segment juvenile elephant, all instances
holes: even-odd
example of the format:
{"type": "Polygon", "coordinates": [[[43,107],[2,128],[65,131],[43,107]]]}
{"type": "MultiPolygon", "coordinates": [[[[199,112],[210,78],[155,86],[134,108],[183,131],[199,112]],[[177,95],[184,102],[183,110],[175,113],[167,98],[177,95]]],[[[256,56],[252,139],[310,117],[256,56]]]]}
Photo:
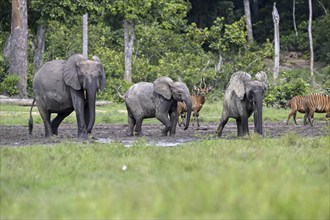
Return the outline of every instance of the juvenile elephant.
{"type": "Polygon", "coordinates": [[[189,128],[189,124],[192,106],[189,91],[185,83],[184,84],[180,78],[178,82],[174,82],[170,77],[160,77],[152,83],[144,82],[140,82],[131,86],[123,96],[119,94],[120,97],[125,100],[128,116],[128,130],[127,135],[132,137],[134,129],[138,136],[142,135],[142,119],[155,117],[165,125],[165,127],[162,131],[162,135],[166,136],[169,132],[170,135],[175,135],[176,131],[176,124],[178,119],[177,104],[178,101],[187,103],[187,117],[185,129],[189,128]]]}
{"type": "Polygon", "coordinates": [[[229,118],[235,118],[237,126],[237,132],[238,136],[242,136],[246,135],[249,131],[248,124],[248,119],[254,112],[254,131],[260,134],[263,134],[262,104],[264,94],[267,88],[267,82],[268,84],[267,76],[264,72],[258,73],[256,75],[257,80],[251,80],[251,76],[247,73],[239,71],[239,72],[234,73],[231,77],[225,93],[223,106],[223,110],[219,125],[217,129],[217,134],[220,138],[224,127],[228,121],[229,118]]]}
{"type": "Polygon", "coordinates": [[[104,69],[98,57],[94,56],[92,61],[87,59],[82,55],[76,54],[71,56],[68,60],[54,60],[46,63],[35,75],[33,81],[33,90],[34,100],[31,107],[30,113],[29,128],[30,134],[32,133],[33,123],[31,112],[35,101],[36,101],[39,112],[43,120],[45,131],[45,136],[48,137],[54,134],[58,135],[58,127],[65,117],[69,115],[74,111],[76,112],[76,116],[78,128],[78,139],[88,139],[88,135],[91,131],[95,122],[95,113],[96,93],[98,89],[103,90],[105,86],[106,80],[104,69]],[[50,120],[51,113],[57,113],[57,115],[51,122],[50,120]]]}

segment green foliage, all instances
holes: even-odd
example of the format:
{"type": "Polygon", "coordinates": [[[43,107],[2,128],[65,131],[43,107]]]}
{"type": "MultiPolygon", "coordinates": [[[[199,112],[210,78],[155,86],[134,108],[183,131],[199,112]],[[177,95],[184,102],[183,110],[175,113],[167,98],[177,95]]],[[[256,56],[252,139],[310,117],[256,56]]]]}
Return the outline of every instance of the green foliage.
{"type": "Polygon", "coordinates": [[[175,147],[166,147],[146,146],[145,139],[138,139],[132,147],[128,148],[119,143],[102,144],[98,143],[64,143],[47,146],[17,147],[0,147],[1,187],[0,219],[34,218],[32,219],[62,219],[66,218],[93,219],[115,218],[126,219],[140,218],[231,219],[265,219],[269,218],[282,219],[302,218],[315,219],[329,219],[329,156],[328,137],[304,138],[291,133],[284,137],[273,139],[251,136],[243,139],[229,140],[210,140],[185,144],[175,147]],[[128,168],[123,171],[124,164],[128,168]]]}
{"type": "Polygon", "coordinates": [[[288,100],[289,100],[293,97],[299,95],[305,95],[309,93],[309,85],[301,76],[301,72],[299,71],[293,71],[291,72],[283,72],[281,75],[282,80],[281,78],[282,83],[281,84],[276,86],[270,84],[263,102],[265,102],[267,106],[280,107],[284,108],[286,104],[288,100]]]}
{"type": "Polygon", "coordinates": [[[316,60],[319,60],[328,63],[330,63],[330,35],[330,13],[326,14],[327,15],[322,16],[317,20],[313,24],[313,34],[314,48],[316,60]]]}
{"type": "Polygon", "coordinates": [[[4,80],[0,83],[0,93],[4,93],[9,95],[10,96],[14,96],[19,94],[19,91],[17,87],[17,82],[18,84],[19,79],[18,75],[14,74],[15,75],[7,75],[4,80]]]}

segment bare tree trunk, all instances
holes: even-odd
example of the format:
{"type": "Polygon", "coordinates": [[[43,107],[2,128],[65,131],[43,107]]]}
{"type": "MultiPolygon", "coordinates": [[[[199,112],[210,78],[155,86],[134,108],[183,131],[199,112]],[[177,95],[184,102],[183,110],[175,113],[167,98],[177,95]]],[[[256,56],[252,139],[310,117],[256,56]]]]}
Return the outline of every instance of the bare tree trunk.
{"type": "Polygon", "coordinates": [[[40,24],[37,27],[37,31],[36,36],[33,42],[34,61],[34,73],[35,73],[42,67],[43,63],[43,58],[45,43],[45,37],[46,29],[44,25],[40,24]]]}
{"type": "Polygon", "coordinates": [[[273,16],[274,30],[274,65],[273,80],[273,84],[276,85],[279,74],[279,70],[280,52],[280,42],[279,27],[279,23],[280,19],[276,6],[276,2],[274,2],[272,16],[273,16]]]}
{"type": "Polygon", "coordinates": [[[135,33],[135,25],[133,21],[130,21],[125,19],[123,23],[124,28],[124,32],[125,50],[125,65],[124,80],[129,83],[132,83],[132,56],[134,47],[135,33]]]}
{"type": "Polygon", "coordinates": [[[293,0],[293,9],[292,13],[293,19],[293,24],[296,36],[298,36],[298,34],[296,25],[295,12],[295,8],[296,2],[297,1],[293,0]]]}
{"type": "Polygon", "coordinates": [[[251,14],[249,0],[244,0],[244,8],[246,20],[247,30],[247,32],[248,41],[251,45],[253,42],[253,33],[252,29],[251,14]]]}
{"type": "Polygon", "coordinates": [[[83,56],[86,58],[88,58],[88,13],[87,13],[83,15],[83,56]]]}
{"type": "Polygon", "coordinates": [[[10,55],[10,63],[9,74],[16,74],[20,77],[17,85],[19,92],[20,97],[27,97],[27,69],[28,65],[27,56],[27,39],[28,35],[27,22],[27,4],[26,0],[12,0],[12,16],[11,20],[10,55]]]}
{"type": "Polygon", "coordinates": [[[308,0],[309,4],[309,15],[308,32],[309,37],[310,51],[310,66],[311,76],[313,79],[314,75],[313,73],[314,59],[313,42],[312,33],[312,1],[310,0],[308,0]]]}

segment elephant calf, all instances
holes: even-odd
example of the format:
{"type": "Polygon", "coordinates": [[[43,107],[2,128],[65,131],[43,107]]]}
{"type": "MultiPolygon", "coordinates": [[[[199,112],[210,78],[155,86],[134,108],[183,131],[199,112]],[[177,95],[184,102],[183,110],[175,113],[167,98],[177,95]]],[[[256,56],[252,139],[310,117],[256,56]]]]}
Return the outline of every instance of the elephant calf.
{"type": "Polygon", "coordinates": [[[180,78],[178,82],[174,82],[170,77],[160,77],[152,83],[144,82],[140,82],[130,87],[124,95],[119,95],[125,102],[128,114],[128,130],[127,135],[132,137],[134,129],[137,135],[142,135],[142,119],[155,117],[165,125],[165,127],[162,131],[162,135],[166,136],[169,132],[170,135],[175,135],[176,131],[176,124],[178,119],[177,104],[178,101],[187,103],[187,116],[185,129],[189,128],[189,124],[192,106],[189,91],[185,83],[184,84],[180,78]]]}
{"type": "Polygon", "coordinates": [[[63,119],[75,111],[78,127],[78,138],[83,139],[88,139],[88,135],[91,131],[95,122],[95,113],[96,93],[98,89],[103,90],[105,86],[106,81],[104,69],[98,57],[93,57],[94,60],[88,60],[82,55],[76,54],[71,56],[68,60],[54,60],[46,63],[35,75],[33,81],[33,90],[34,100],[31,107],[30,112],[29,128],[30,134],[32,133],[33,123],[31,111],[36,100],[38,109],[43,121],[45,129],[45,136],[48,137],[54,134],[58,134],[58,128],[63,119]],[[57,113],[57,115],[51,122],[50,119],[51,113],[57,113]]]}

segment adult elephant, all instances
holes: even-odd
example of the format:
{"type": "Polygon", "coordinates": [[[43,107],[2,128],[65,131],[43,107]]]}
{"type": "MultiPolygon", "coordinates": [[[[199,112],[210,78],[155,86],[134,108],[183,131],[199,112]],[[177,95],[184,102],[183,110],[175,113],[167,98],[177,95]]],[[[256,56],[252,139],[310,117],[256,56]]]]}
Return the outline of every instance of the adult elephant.
{"type": "Polygon", "coordinates": [[[98,89],[103,90],[105,86],[106,80],[104,69],[98,57],[94,56],[92,61],[87,59],[82,55],[76,54],[68,58],[68,60],[54,60],[46,63],[35,75],[33,81],[33,90],[34,100],[31,107],[29,125],[30,134],[32,133],[33,123],[31,112],[35,101],[36,101],[39,112],[43,120],[45,131],[45,136],[48,137],[54,134],[58,135],[58,127],[65,117],[69,115],[74,111],[76,112],[76,116],[78,128],[78,139],[88,139],[88,132],[90,134],[95,122],[95,113],[96,93],[98,89]],[[51,122],[50,120],[51,113],[57,113],[57,115],[51,122]]]}
{"type": "Polygon", "coordinates": [[[248,124],[248,119],[254,112],[254,131],[262,135],[263,133],[262,105],[263,97],[266,90],[268,81],[267,76],[264,72],[256,73],[256,80],[251,80],[251,76],[247,73],[241,71],[234,73],[231,77],[225,93],[223,106],[223,110],[219,125],[217,129],[217,134],[220,138],[224,127],[228,121],[229,118],[233,118],[236,119],[237,129],[237,135],[242,136],[246,135],[249,131],[248,124]]]}
{"type": "Polygon", "coordinates": [[[179,81],[175,82],[170,78],[165,76],[157,78],[153,83],[144,82],[140,82],[131,86],[123,96],[119,94],[120,97],[125,100],[128,116],[128,130],[127,135],[132,136],[136,132],[138,136],[142,135],[142,119],[155,117],[165,125],[165,127],[162,131],[162,135],[165,136],[169,133],[171,135],[175,135],[176,131],[176,124],[178,119],[177,104],[178,101],[187,103],[187,117],[185,131],[189,126],[192,105],[190,98],[190,93],[185,83],[184,84],[179,76],[179,81]]]}

